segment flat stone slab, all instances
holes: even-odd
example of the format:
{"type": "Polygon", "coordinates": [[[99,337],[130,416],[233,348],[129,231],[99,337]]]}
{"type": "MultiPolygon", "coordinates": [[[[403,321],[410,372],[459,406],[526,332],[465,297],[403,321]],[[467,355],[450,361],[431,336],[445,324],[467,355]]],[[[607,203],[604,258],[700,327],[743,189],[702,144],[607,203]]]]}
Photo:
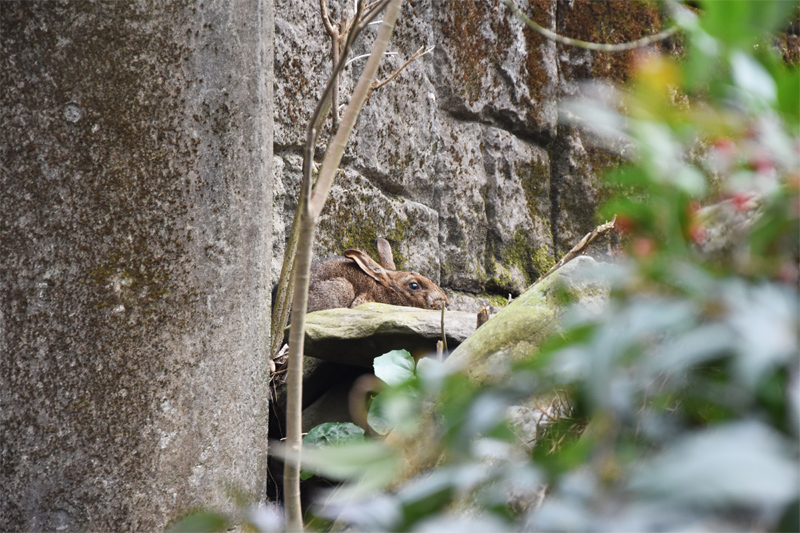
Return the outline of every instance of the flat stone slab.
{"type": "MultiPolygon", "coordinates": [[[[441,312],[376,303],[367,303],[352,309],[343,308],[326,310],[309,313],[306,320],[305,355],[324,360],[371,368],[373,359],[391,350],[405,349],[417,357],[436,352],[436,342],[441,339],[441,312]]],[[[449,351],[461,344],[476,328],[476,314],[454,311],[445,311],[445,332],[449,351]]]]}

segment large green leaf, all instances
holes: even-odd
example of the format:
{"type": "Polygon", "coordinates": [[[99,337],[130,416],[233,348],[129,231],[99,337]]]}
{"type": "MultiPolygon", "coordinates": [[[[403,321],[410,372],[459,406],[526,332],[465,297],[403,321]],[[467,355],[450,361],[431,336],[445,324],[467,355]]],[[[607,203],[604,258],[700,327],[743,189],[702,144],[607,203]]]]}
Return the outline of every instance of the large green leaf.
{"type": "Polygon", "coordinates": [[[351,442],[363,441],[365,432],[363,428],[349,422],[347,423],[323,423],[311,429],[303,439],[303,446],[316,447],[328,445],[340,445],[351,442]]]}
{"type": "MultiPolygon", "coordinates": [[[[344,423],[338,423],[332,422],[318,425],[311,429],[303,439],[303,445],[307,448],[317,448],[325,446],[339,446],[355,442],[363,442],[365,434],[364,429],[350,422],[344,423]]],[[[302,469],[300,477],[303,481],[310,478],[315,474],[307,469],[302,469]]]]}
{"type": "Polygon", "coordinates": [[[409,352],[405,350],[393,350],[374,359],[373,364],[375,375],[387,384],[391,386],[395,386],[400,384],[411,378],[414,374],[415,363],[409,352]]]}
{"type": "Polygon", "coordinates": [[[230,527],[230,522],[227,517],[217,512],[211,511],[201,511],[189,515],[172,526],[167,529],[171,533],[211,533],[225,531],[230,527]]]}

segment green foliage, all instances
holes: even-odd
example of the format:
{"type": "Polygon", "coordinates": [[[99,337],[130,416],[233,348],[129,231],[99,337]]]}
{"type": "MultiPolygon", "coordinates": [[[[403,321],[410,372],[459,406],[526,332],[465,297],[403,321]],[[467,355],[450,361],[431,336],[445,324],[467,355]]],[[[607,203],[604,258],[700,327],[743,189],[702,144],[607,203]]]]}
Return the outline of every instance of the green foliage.
{"type": "Polygon", "coordinates": [[[222,514],[211,511],[200,511],[191,514],[168,529],[172,533],[210,533],[226,531],[230,526],[229,519],[222,514]]]}
{"type": "Polygon", "coordinates": [[[415,364],[413,359],[408,351],[404,350],[393,350],[376,358],[373,362],[374,372],[377,377],[389,385],[399,385],[413,376],[415,364]]]}
{"type": "Polygon", "coordinates": [[[625,244],[625,258],[611,267],[596,270],[612,286],[612,299],[600,315],[573,307],[563,319],[561,332],[541,345],[532,359],[512,363],[489,384],[477,385],[463,374],[429,358],[416,363],[406,351],[391,352],[375,360],[375,373],[387,386],[372,400],[367,421],[384,439],[365,438],[348,425],[326,425],[309,433],[303,452],[303,467],[345,484],[321,498],[313,513],[360,531],[536,531],[797,530],[800,501],[800,309],[798,290],[800,235],[800,74],[782,64],[770,46],[769,33],[784,24],[795,2],[703,1],[699,15],[679,7],[674,18],[686,35],[687,58],[680,64],[659,55],[640,56],[629,88],[597,91],[600,98],[565,103],[563,108],[602,138],[626,140],[628,161],[608,177],[615,195],[602,207],[600,218],[615,216],[625,244]],[[416,460],[423,466],[417,471],[406,467],[416,460]]]}
{"type": "MultiPolygon", "coordinates": [[[[324,446],[303,450],[302,461],[303,466],[319,475],[332,480],[345,480],[357,478],[366,471],[369,475],[365,477],[357,492],[368,492],[374,488],[383,487],[396,475],[399,467],[398,458],[383,446],[379,441],[371,440],[358,441],[354,440],[350,444],[339,446],[324,446]]],[[[291,455],[287,453],[287,459],[292,459],[291,455]]]]}
{"type": "Polygon", "coordinates": [[[384,467],[375,477],[367,467],[348,470],[346,489],[334,492],[316,512],[364,531],[508,531],[746,529],[796,528],[800,475],[800,373],[798,357],[800,327],[797,282],[800,241],[799,73],[782,65],[769,46],[768,34],[785,23],[793,2],[710,2],[704,2],[699,16],[680,8],[675,21],[685,30],[688,55],[682,64],[654,55],[640,58],[631,86],[603,99],[567,103],[564,108],[587,122],[597,136],[628,139],[630,161],[608,177],[616,193],[599,215],[606,220],[615,214],[626,245],[626,258],[612,268],[598,269],[613,289],[606,312],[590,315],[575,307],[564,319],[562,333],[541,346],[535,358],[511,365],[504,377],[482,387],[433,360],[422,359],[416,367],[408,354],[392,353],[376,360],[376,373],[388,386],[373,400],[368,421],[380,434],[405,435],[406,439],[368,440],[376,457],[396,468],[422,450],[432,454],[434,469],[409,477],[384,467]],[[707,250],[724,250],[720,258],[707,250]]]}
{"type": "MultiPolygon", "coordinates": [[[[358,443],[363,442],[365,433],[363,429],[352,423],[323,423],[311,429],[302,440],[304,448],[318,448],[326,446],[339,446],[351,443],[358,443]]],[[[302,469],[300,475],[302,481],[310,478],[315,474],[307,469],[302,469]]]]}
{"type": "Polygon", "coordinates": [[[312,448],[324,446],[334,446],[346,444],[352,442],[360,442],[364,440],[364,430],[356,425],[351,423],[325,423],[312,428],[303,439],[303,445],[312,448]]]}

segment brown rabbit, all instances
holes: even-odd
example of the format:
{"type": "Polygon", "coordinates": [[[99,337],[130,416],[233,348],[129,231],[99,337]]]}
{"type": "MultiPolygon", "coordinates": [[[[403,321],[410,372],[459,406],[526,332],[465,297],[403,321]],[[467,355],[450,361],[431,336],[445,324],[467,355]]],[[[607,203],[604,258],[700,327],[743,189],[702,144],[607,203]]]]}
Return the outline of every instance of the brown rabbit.
{"type": "Polygon", "coordinates": [[[308,302],[308,312],[334,308],[351,308],[366,302],[374,302],[428,309],[438,309],[449,304],[448,298],[433,281],[415,272],[396,271],[389,243],[384,239],[378,239],[378,245],[380,264],[376,263],[370,256],[359,250],[348,249],[343,256],[312,264],[308,302]]]}

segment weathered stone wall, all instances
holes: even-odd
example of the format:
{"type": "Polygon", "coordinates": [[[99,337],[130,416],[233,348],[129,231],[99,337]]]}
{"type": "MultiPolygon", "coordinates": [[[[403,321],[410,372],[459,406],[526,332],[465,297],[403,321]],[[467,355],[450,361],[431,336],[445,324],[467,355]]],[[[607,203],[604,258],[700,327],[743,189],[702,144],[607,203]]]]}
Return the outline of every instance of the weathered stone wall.
{"type": "Polygon", "coordinates": [[[191,506],[210,505],[227,509],[230,488],[263,498],[266,464],[271,188],[271,4],[264,0],[154,1],[5,1],[0,2],[0,385],[0,529],[7,531],[158,531],[191,506]]]}
{"type": "MultiPolygon", "coordinates": [[[[580,81],[603,77],[625,81],[633,53],[603,54],[555,44],[528,29],[497,0],[420,0],[405,4],[389,49],[397,54],[386,59],[383,76],[399,66],[421,46],[435,46],[434,52],[411,64],[398,78],[374,93],[362,113],[319,228],[315,251],[318,257],[340,254],[347,247],[373,248],[372,240],[381,235],[391,240],[403,267],[418,270],[450,289],[469,292],[518,293],[597,224],[593,213],[603,193],[598,184],[600,169],[617,161],[589,145],[580,132],[558,123],[558,98],[578,95],[580,81]]],[[[276,198],[273,276],[275,280],[298,188],[305,126],[331,66],[328,37],[322,25],[317,2],[298,3],[286,0],[276,2],[276,198]]],[[[659,32],[661,21],[657,3],[622,0],[596,1],[536,0],[525,9],[539,24],[572,37],[598,42],[623,42],[659,32]]],[[[360,72],[359,60],[347,68],[342,85],[347,90],[360,72]]],[[[334,20],[348,2],[330,1],[334,20]]],[[[368,30],[362,41],[370,43],[374,35],[368,30]]],[[[367,51],[367,45],[362,43],[354,55],[367,51]]]]}

